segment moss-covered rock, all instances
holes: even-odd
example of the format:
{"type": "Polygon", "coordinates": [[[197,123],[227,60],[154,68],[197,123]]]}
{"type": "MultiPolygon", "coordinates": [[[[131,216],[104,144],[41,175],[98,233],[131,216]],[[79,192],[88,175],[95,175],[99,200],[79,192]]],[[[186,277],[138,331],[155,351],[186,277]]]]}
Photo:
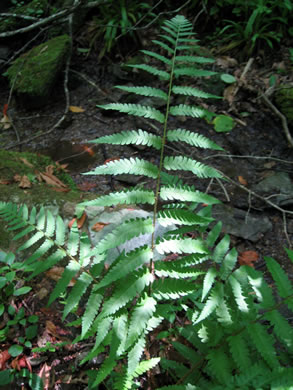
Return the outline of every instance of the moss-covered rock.
{"type": "Polygon", "coordinates": [[[286,116],[288,122],[292,125],[293,123],[293,86],[288,84],[283,84],[285,85],[281,85],[278,89],[275,94],[275,101],[276,105],[281,112],[286,116]]]}
{"type": "Polygon", "coordinates": [[[40,107],[46,104],[51,93],[54,85],[63,66],[69,51],[70,43],[70,37],[67,35],[61,35],[33,48],[28,52],[20,56],[7,71],[8,78],[15,94],[19,101],[28,108],[40,107]]]}

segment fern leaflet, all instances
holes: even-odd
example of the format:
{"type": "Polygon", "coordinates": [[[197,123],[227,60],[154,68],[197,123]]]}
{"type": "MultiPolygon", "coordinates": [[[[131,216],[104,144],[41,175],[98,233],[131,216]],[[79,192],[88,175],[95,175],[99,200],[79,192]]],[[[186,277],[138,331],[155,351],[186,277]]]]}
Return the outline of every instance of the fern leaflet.
{"type": "Polygon", "coordinates": [[[127,113],[128,115],[132,115],[142,117],[153,119],[159,122],[160,123],[164,123],[164,115],[158,110],[148,106],[138,105],[140,104],[114,103],[109,103],[111,104],[104,105],[100,105],[96,106],[107,110],[116,110],[123,113],[127,113]]]}

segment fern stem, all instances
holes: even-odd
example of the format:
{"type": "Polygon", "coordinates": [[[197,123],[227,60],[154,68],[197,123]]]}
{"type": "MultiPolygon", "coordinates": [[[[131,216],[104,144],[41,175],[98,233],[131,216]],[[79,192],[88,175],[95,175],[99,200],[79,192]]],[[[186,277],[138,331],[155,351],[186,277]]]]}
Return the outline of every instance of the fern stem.
{"type": "MultiPolygon", "coordinates": [[[[172,88],[174,74],[175,64],[176,59],[177,45],[179,34],[180,29],[178,29],[177,34],[175,48],[173,55],[171,66],[170,78],[169,85],[167,102],[166,107],[165,118],[164,122],[162,139],[160,155],[159,167],[158,172],[158,176],[156,180],[155,199],[153,215],[153,231],[152,235],[151,244],[152,251],[154,254],[155,244],[155,229],[158,209],[160,186],[161,172],[163,167],[164,155],[165,143],[166,145],[168,119],[170,108],[170,104],[172,88]]],[[[154,277],[154,255],[150,263],[150,272],[154,277]]],[[[150,283],[149,290],[150,294],[152,287],[150,283]]]]}

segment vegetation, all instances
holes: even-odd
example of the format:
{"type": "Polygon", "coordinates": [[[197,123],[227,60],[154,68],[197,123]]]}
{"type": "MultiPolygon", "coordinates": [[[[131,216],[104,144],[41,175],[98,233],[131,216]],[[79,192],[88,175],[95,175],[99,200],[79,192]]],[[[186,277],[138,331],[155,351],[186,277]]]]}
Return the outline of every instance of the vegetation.
{"type": "MultiPolygon", "coordinates": [[[[153,206],[153,218],[142,218],[126,221],[92,248],[88,236],[84,233],[80,234],[75,223],[68,234],[60,215],[56,218],[47,210],[30,210],[24,205],[20,207],[11,203],[0,203],[0,216],[8,225],[8,229],[17,232],[14,240],[24,240],[18,250],[31,252],[19,266],[19,271],[28,273],[28,280],[32,280],[58,263],[67,263],[64,272],[50,296],[49,304],[68,291],[63,314],[63,320],[78,307],[84,310],[72,324],[82,329],[74,343],[87,339],[96,340],[93,349],[83,360],[82,364],[103,353],[107,356],[99,369],[88,371],[90,388],[96,388],[101,383],[116,390],[141,388],[139,377],[147,375],[149,387],[163,390],[204,389],[288,389],[293,382],[292,355],[292,330],[283,308],[293,309],[293,289],[287,275],[273,258],[266,258],[267,268],[277,287],[268,286],[263,274],[247,266],[237,267],[237,251],[230,247],[229,235],[221,236],[221,224],[211,219],[211,207],[220,201],[181,182],[176,174],[179,170],[191,172],[199,178],[221,178],[221,174],[215,169],[185,156],[166,153],[166,143],[184,142],[192,147],[221,150],[220,146],[192,130],[172,128],[171,116],[186,116],[211,119],[215,114],[197,105],[176,104],[176,98],[183,95],[195,99],[216,98],[192,86],[192,78],[211,76],[216,73],[206,68],[214,60],[197,54],[198,42],[193,36],[191,24],[180,14],[163,24],[161,36],[153,41],[158,51],[143,50],[144,54],[157,61],[158,66],[142,64],[132,65],[158,78],[158,89],[147,86],[118,87],[134,94],[163,99],[166,107],[162,110],[149,106],[115,103],[99,106],[105,110],[115,110],[132,115],[151,119],[161,126],[161,134],[154,134],[141,130],[124,130],[117,134],[98,138],[95,143],[146,145],[158,150],[159,160],[157,165],[139,158],[112,160],[86,174],[95,175],[115,175],[119,174],[142,175],[153,181],[151,187],[141,186],[103,196],[92,201],[84,202],[80,206],[106,206],[122,204],[147,204],[153,206]],[[151,234],[151,245],[136,248],[126,254],[124,250],[109,266],[105,266],[108,250],[143,234],[151,234]],[[152,356],[152,343],[162,341],[161,356],[152,356]],[[155,237],[158,224],[170,227],[169,232],[159,237],[155,237]],[[156,365],[165,380],[163,388],[159,382],[160,376],[150,372],[156,365]],[[163,260],[154,260],[155,250],[163,256],[163,260]],[[74,277],[75,281],[73,288],[70,283],[74,277]]],[[[12,255],[2,256],[6,264],[12,255]]],[[[293,252],[288,250],[288,256],[293,261],[293,252]]],[[[1,380],[10,373],[4,372],[0,376],[1,380]]]]}

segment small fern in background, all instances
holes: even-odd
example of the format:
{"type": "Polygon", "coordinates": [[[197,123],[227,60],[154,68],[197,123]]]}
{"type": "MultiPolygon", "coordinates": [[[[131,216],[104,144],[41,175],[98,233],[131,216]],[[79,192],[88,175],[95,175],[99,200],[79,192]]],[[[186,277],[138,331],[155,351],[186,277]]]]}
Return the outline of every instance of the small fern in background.
{"type": "MultiPolygon", "coordinates": [[[[80,325],[81,331],[75,342],[94,337],[95,345],[82,364],[103,352],[108,356],[97,370],[89,372],[91,389],[110,378],[111,388],[119,390],[141,388],[137,379],[144,373],[150,380],[149,387],[169,390],[198,389],[286,389],[293,383],[293,373],[290,365],[293,355],[293,337],[289,321],[279,310],[284,304],[293,309],[293,289],[287,276],[275,260],[267,258],[268,268],[276,284],[276,292],[265,282],[262,274],[248,267],[236,268],[237,251],[230,248],[229,236],[220,237],[221,223],[211,227],[211,206],[220,202],[213,197],[181,182],[176,175],[177,171],[190,171],[200,178],[221,178],[217,170],[189,157],[180,155],[165,155],[165,143],[184,142],[192,147],[222,150],[214,142],[190,130],[170,127],[169,117],[178,115],[210,119],[214,114],[198,106],[172,103],[178,94],[200,99],[216,97],[190,86],[190,78],[208,76],[216,73],[201,68],[201,64],[209,64],[213,60],[196,55],[197,41],[193,37],[191,24],[181,15],[164,23],[162,36],[154,42],[165,55],[150,51],[143,52],[159,63],[158,67],[151,65],[138,65],[134,66],[158,77],[162,88],[118,86],[123,90],[139,95],[156,97],[165,100],[164,111],[143,105],[115,103],[100,107],[154,120],[161,125],[162,134],[152,134],[142,130],[124,130],[119,133],[100,137],[94,143],[146,145],[159,151],[158,166],[141,158],[122,159],[111,161],[87,173],[93,175],[120,174],[143,175],[155,181],[154,190],[141,186],[102,196],[92,201],[84,202],[81,206],[108,206],[124,204],[153,205],[153,217],[130,219],[109,233],[92,249],[88,235],[79,233],[77,226],[73,225],[69,233],[60,217],[54,218],[50,212],[42,208],[39,212],[7,203],[0,204],[0,216],[9,223],[9,229],[19,231],[14,239],[30,236],[18,250],[37,248],[24,262],[24,269],[30,268],[30,280],[60,262],[67,262],[66,268],[51,295],[49,304],[68,290],[63,319],[78,305],[85,308],[82,316],[75,321],[75,325],[80,325]],[[138,247],[111,260],[111,265],[105,267],[108,251],[134,238],[147,234],[152,236],[151,244],[138,247]],[[159,363],[159,371],[170,386],[162,387],[155,384],[156,376],[145,374],[159,363]],[[159,356],[151,356],[151,343],[159,343],[162,338],[167,346],[159,356]],[[169,227],[169,232],[156,238],[157,224],[169,227]],[[154,261],[155,250],[164,258],[154,261]],[[74,287],[68,287],[73,277],[76,281],[74,287]],[[159,201],[166,205],[159,210],[159,201]],[[190,210],[200,209],[196,214],[190,210]],[[202,203],[208,206],[200,208],[202,203]]],[[[288,251],[289,257],[293,259],[292,252],[288,251]]]]}

